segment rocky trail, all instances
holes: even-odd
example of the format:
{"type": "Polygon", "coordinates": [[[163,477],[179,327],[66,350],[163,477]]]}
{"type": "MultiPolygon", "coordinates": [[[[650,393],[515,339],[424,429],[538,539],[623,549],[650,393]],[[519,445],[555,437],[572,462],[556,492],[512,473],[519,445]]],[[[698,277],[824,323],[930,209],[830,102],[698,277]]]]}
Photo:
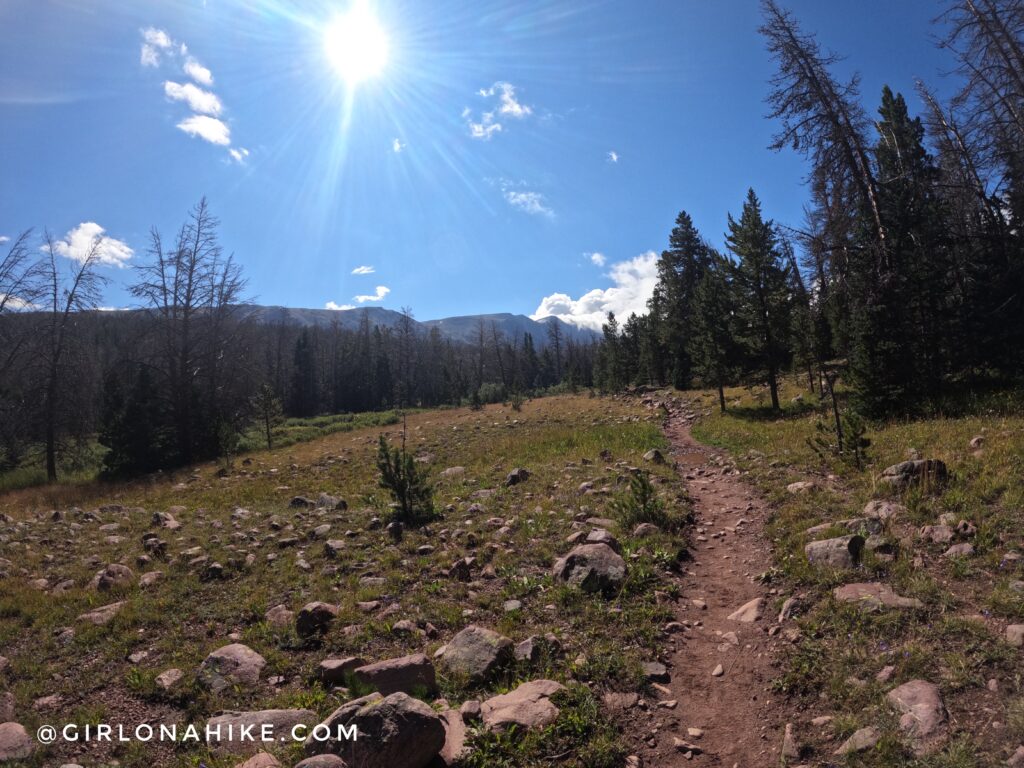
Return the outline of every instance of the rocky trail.
{"type": "Polygon", "coordinates": [[[697,442],[689,432],[694,416],[683,410],[672,410],[665,426],[675,462],[687,485],[695,516],[692,556],[682,580],[677,621],[685,627],[670,658],[671,678],[662,692],[668,700],[676,700],[682,731],[660,744],[655,766],[705,765],[743,768],[778,764],[784,729],[778,720],[780,713],[771,700],[770,682],[774,675],[774,634],[769,589],[755,578],[769,569],[772,555],[763,531],[769,507],[719,452],[697,442]]]}

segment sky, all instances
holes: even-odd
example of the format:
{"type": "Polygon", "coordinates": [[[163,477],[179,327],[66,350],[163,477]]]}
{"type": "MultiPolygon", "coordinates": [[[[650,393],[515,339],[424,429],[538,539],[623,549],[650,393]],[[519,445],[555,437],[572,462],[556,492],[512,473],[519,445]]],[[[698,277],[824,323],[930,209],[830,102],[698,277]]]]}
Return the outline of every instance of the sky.
{"type": "MultiPolygon", "coordinates": [[[[365,306],[411,309],[418,319],[493,312],[559,316],[583,326],[598,327],[606,312],[641,312],[655,283],[655,264],[680,209],[688,211],[707,240],[721,247],[727,212],[738,213],[748,186],[756,189],[767,215],[784,224],[801,224],[807,166],[798,154],[767,149],[776,126],[764,116],[773,66],[758,34],[757,0],[430,0],[120,0],[2,0],[0,15],[0,242],[30,227],[58,238],[58,252],[72,261],[100,237],[108,307],[132,307],[133,266],[144,262],[154,226],[169,240],[204,194],[220,223],[220,242],[243,266],[250,298],[261,304],[334,309],[365,306]]],[[[824,46],[844,55],[839,73],[860,72],[865,103],[873,115],[884,83],[905,94],[913,112],[919,110],[915,77],[949,94],[951,59],[934,45],[941,3],[918,0],[791,0],[783,3],[824,46]]]]}

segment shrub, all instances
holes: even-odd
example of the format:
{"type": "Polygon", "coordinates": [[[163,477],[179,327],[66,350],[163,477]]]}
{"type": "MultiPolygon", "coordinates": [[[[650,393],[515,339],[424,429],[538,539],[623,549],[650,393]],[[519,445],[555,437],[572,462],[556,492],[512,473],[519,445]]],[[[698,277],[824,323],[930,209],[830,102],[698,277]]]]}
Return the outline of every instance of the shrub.
{"type": "Polygon", "coordinates": [[[379,438],[377,464],[380,475],[379,485],[389,492],[397,505],[392,519],[407,525],[424,525],[438,517],[433,505],[433,489],[428,479],[426,469],[417,467],[412,455],[403,448],[390,448],[382,434],[379,438]]]}
{"type": "Polygon", "coordinates": [[[664,530],[673,530],[678,527],[679,521],[669,514],[646,473],[640,472],[632,476],[628,489],[614,498],[610,503],[609,507],[613,515],[624,529],[630,529],[641,523],[651,523],[664,530]]]}

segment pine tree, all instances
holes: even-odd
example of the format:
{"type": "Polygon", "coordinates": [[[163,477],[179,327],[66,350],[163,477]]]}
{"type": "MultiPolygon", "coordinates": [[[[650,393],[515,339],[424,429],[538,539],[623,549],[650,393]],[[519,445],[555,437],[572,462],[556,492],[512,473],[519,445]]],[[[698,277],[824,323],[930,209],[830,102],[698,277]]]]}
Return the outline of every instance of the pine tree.
{"type": "Polygon", "coordinates": [[[788,268],[782,260],[773,222],[763,220],[759,199],[750,188],[738,221],[728,216],[727,246],[737,259],[734,269],[734,278],[741,329],[753,363],[766,370],[773,410],[780,409],[778,393],[778,373],[786,359],[789,304],[788,268]]]}
{"type": "Polygon", "coordinates": [[[730,278],[730,264],[720,256],[714,259],[697,286],[694,296],[692,334],[689,340],[688,351],[693,361],[694,370],[704,383],[716,387],[719,395],[720,409],[724,414],[726,407],[724,388],[736,374],[741,356],[737,338],[736,320],[734,316],[735,299],[730,278]]]}

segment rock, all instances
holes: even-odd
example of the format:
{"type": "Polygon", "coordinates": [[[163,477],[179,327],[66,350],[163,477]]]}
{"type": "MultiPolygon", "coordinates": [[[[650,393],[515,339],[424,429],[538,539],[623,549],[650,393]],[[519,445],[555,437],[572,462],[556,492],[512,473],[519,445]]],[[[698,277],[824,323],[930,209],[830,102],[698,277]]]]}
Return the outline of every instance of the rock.
{"type": "Polygon", "coordinates": [[[466,582],[470,580],[471,576],[471,570],[472,566],[475,562],[475,558],[471,557],[466,557],[458,560],[448,569],[447,574],[448,578],[466,582]]]}
{"type": "Polygon", "coordinates": [[[316,507],[316,502],[306,497],[300,496],[294,496],[289,503],[289,506],[293,508],[303,508],[312,509],[316,507]]]}
{"type": "Polygon", "coordinates": [[[318,668],[318,678],[327,685],[344,685],[357,668],[366,666],[365,660],[359,657],[348,657],[339,659],[327,659],[321,662],[318,668]]]}
{"type": "Polygon", "coordinates": [[[711,673],[711,676],[716,677],[722,677],[724,674],[724,668],[722,664],[718,664],[711,673]]]}
{"type": "Polygon", "coordinates": [[[337,616],[339,611],[338,607],[321,601],[315,601],[307,604],[297,613],[295,624],[296,632],[300,637],[305,638],[325,634],[337,616]]]}
{"type": "Polygon", "coordinates": [[[878,729],[872,726],[869,726],[858,730],[853,734],[835,751],[834,755],[843,755],[865,751],[874,747],[880,739],[881,735],[878,729]]]}
{"type": "Polygon", "coordinates": [[[663,663],[655,661],[643,662],[641,666],[647,682],[664,683],[669,682],[670,678],[669,672],[663,663]]]}
{"type": "Polygon", "coordinates": [[[465,468],[461,466],[453,466],[441,471],[440,476],[444,478],[453,478],[461,476],[465,473],[465,468]]]}
{"type": "Polygon", "coordinates": [[[549,700],[552,695],[565,688],[555,681],[542,679],[522,684],[509,693],[493,697],[483,702],[481,706],[481,714],[484,726],[487,730],[501,732],[512,726],[518,726],[524,728],[537,728],[549,725],[557,719],[560,710],[549,700]]]}
{"type": "Polygon", "coordinates": [[[949,558],[956,557],[966,557],[973,556],[975,552],[973,545],[969,543],[959,543],[950,547],[944,552],[943,557],[949,558]]]}
{"type": "Polygon", "coordinates": [[[575,547],[563,557],[558,559],[552,569],[555,578],[588,592],[601,592],[607,594],[615,592],[621,588],[626,574],[626,565],[621,556],[606,544],[582,544],[575,547]]]}
{"type": "Polygon", "coordinates": [[[1019,746],[1006,762],[1006,765],[1010,768],[1021,768],[1024,764],[1024,746],[1019,746]]]}
{"type": "Polygon", "coordinates": [[[655,525],[651,523],[640,523],[634,530],[632,534],[634,538],[642,538],[660,533],[660,529],[655,525]]]}
{"type": "MultiPolygon", "coordinates": [[[[260,752],[247,760],[235,766],[235,768],[281,768],[281,763],[272,755],[266,752],[260,752]]],[[[255,738],[259,738],[258,730],[255,735],[255,738]]]]}
{"type": "Polygon", "coordinates": [[[795,495],[809,493],[819,489],[819,485],[814,481],[799,481],[788,484],[786,487],[787,492],[795,495]]]}
{"type": "Polygon", "coordinates": [[[905,516],[907,512],[906,507],[901,504],[895,502],[884,500],[871,500],[864,506],[863,513],[864,517],[877,519],[883,523],[898,516],[905,516]]]}
{"type": "Polygon", "coordinates": [[[835,568],[848,569],[856,567],[860,561],[865,542],[864,537],[855,534],[831,539],[810,542],[805,547],[805,555],[812,564],[835,568]]]}
{"type": "Polygon", "coordinates": [[[348,764],[339,756],[331,754],[321,754],[312,756],[304,759],[295,765],[294,768],[348,768],[348,764]]]}
{"type": "Polygon", "coordinates": [[[643,454],[643,458],[644,460],[652,463],[661,465],[666,463],[665,457],[659,449],[652,449],[643,454]]]}
{"type": "Polygon", "coordinates": [[[182,670],[177,668],[171,668],[158,675],[155,679],[155,683],[161,690],[170,691],[183,678],[184,674],[182,670]]]}
{"type": "Polygon", "coordinates": [[[439,712],[445,732],[445,741],[440,753],[440,758],[446,766],[452,766],[468,756],[470,750],[466,744],[467,734],[466,724],[458,710],[448,709],[439,712]]]}
{"type": "Polygon", "coordinates": [[[621,555],[621,547],[617,539],[604,529],[599,528],[590,531],[583,542],[587,544],[604,544],[608,546],[615,552],[621,555]]]}
{"type": "Polygon", "coordinates": [[[948,472],[945,464],[940,459],[917,459],[899,463],[886,468],[878,479],[882,483],[887,484],[900,491],[913,484],[923,483],[930,486],[941,486],[948,479],[948,472]]]}
{"type": "Polygon", "coordinates": [[[985,441],[985,437],[982,435],[978,435],[969,440],[969,447],[973,449],[978,449],[984,446],[985,441]]]}
{"type": "Polygon", "coordinates": [[[325,541],[324,548],[324,553],[326,557],[333,559],[337,559],[345,548],[346,546],[344,540],[338,539],[329,539],[325,541]]]}
{"type": "Polygon", "coordinates": [[[785,725],[784,735],[781,752],[782,756],[788,760],[793,760],[798,759],[801,754],[794,735],[792,722],[785,725]]]}
{"type": "Polygon", "coordinates": [[[294,620],[295,615],[293,611],[289,610],[285,604],[280,604],[273,607],[266,612],[264,617],[267,622],[278,627],[286,627],[291,625],[294,620]]]}
{"type": "Polygon", "coordinates": [[[181,527],[181,523],[169,512],[162,512],[158,511],[153,514],[152,519],[152,524],[158,527],[165,528],[169,530],[176,530],[181,527]]]}
{"type": "Polygon", "coordinates": [[[252,686],[257,684],[266,662],[264,658],[246,645],[234,643],[222,647],[208,655],[201,665],[197,676],[199,681],[217,694],[234,684],[252,686]]]}
{"type": "Polygon", "coordinates": [[[946,720],[946,714],[938,687],[924,680],[913,680],[898,687],[889,692],[886,699],[901,712],[900,727],[914,742],[915,751],[920,755],[928,753],[942,734],[946,720]]]}
{"type": "Polygon", "coordinates": [[[28,758],[33,752],[35,748],[35,743],[21,724],[13,722],[0,723],[0,762],[18,760],[28,758]]]}
{"type": "Polygon", "coordinates": [[[523,468],[517,468],[508,473],[505,482],[505,486],[508,487],[516,485],[526,481],[530,476],[530,472],[523,468]]]}
{"type": "Polygon", "coordinates": [[[481,720],[481,701],[474,699],[465,701],[461,706],[459,711],[462,718],[465,723],[471,723],[481,720]]]}
{"type": "Polygon", "coordinates": [[[401,692],[395,692],[385,698],[378,696],[365,697],[340,707],[321,724],[336,734],[339,727],[356,727],[358,739],[317,742],[312,740],[307,742],[307,751],[328,752],[341,756],[348,765],[364,768],[425,768],[445,747],[446,733],[442,718],[424,703],[401,692]]]}
{"type": "Polygon", "coordinates": [[[785,600],[782,605],[777,620],[779,624],[783,623],[791,618],[801,602],[795,597],[790,597],[785,600]]]}
{"type": "Polygon", "coordinates": [[[126,603],[122,601],[120,601],[93,610],[82,614],[77,617],[77,621],[84,621],[99,626],[107,625],[120,611],[126,603]]]}
{"type": "Polygon", "coordinates": [[[490,680],[496,672],[514,662],[514,652],[512,640],[491,630],[476,626],[470,625],[458,633],[447,645],[441,658],[446,668],[455,675],[465,678],[470,684],[478,684],[490,680]]]}
{"type": "Polygon", "coordinates": [[[139,582],[140,587],[147,588],[157,583],[162,579],[164,575],[162,571],[151,571],[141,575],[139,582]]]}
{"type": "Polygon", "coordinates": [[[878,518],[868,517],[861,517],[820,524],[807,529],[806,534],[810,537],[815,537],[834,527],[844,530],[850,533],[858,533],[863,535],[878,534],[884,529],[882,523],[878,518]]]}
{"type": "Polygon", "coordinates": [[[432,663],[423,653],[381,661],[355,668],[353,675],[359,682],[373,687],[381,694],[385,696],[398,692],[424,694],[435,694],[437,689],[435,668],[432,663]]]}
{"type": "Polygon", "coordinates": [[[1006,639],[1009,644],[1018,648],[1024,646],[1024,624],[1015,624],[1007,626],[1005,635],[1006,639]]]}
{"type": "Polygon", "coordinates": [[[288,738],[294,726],[301,724],[311,727],[317,723],[318,719],[316,713],[309,710],[289,709],[275,709],[256,711],[227,711],[207,721],[208,744],[216,750],[233,754],[248,754],[257,751],[261,746],[260,736],[262,727],[272,728],[275,738],[288,738]],[[254,734],[251,739],[244,734],[254,734]]]}
{"type": "Polygon", "coordinates": [[[126,566],[116,563],[106,565],[104,569],[97,573],[89,584],[90,588],[100,591],[108,591],[115,588],[130,586],[134,581],[134,574],[131,569],[126,566]]]}
{"type": "Polygon", "coordinates": [[[515,645],[514,654],[516,660],[525,663],[535,663],[540,660],[542,655],[545,650],[552,652],[554,649],[551,642],[547,638],[533,635],[515,645]]]}
{"type": "Polygon", "coordinates": [[[925,525],[920,530],[920,534],[922,538],[933,543],[946,544],[952,541],[954,534],[952,528],[947,525],[925,525]]]}
{"type": "Polygon", "coordinates": [[[339,497],[333,496],[326,493],[321,493],[318,498],[317,503],[318,507],[334,510],[343,511],[348,509],[347,501],[339,497]]]}
{"type": "Polygon", "coordinates": [[[764,598],[758,597],[746,603],[737,610],[728,616],[729,620],[745,623],[757,622],[763,615],[767,602],[764,598]]]}
{"type": "Polygon", "coordinates": [[[840,602],[857,603],[864,609],[870,611],[879,610],[884,607],[904,609],[919,609],[925,606],[920,600],[899,596],[887,585],[879,583],[854,583],[835,588],[833,592],[834,598],[840,602]]]}

